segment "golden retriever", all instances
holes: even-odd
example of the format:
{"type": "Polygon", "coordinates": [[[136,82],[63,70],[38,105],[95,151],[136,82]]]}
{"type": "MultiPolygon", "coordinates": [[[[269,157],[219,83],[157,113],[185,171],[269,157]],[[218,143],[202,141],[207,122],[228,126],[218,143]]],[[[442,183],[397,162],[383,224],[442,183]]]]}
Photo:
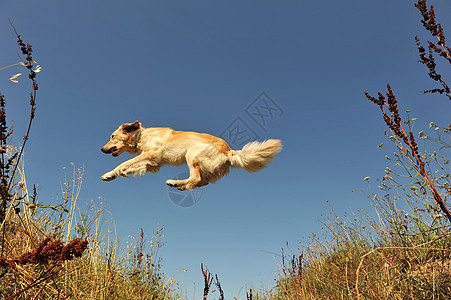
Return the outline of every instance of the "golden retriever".
{"type": "Polygon", "coordinates": [[[230,167],[236,168],[240,167],[250,172],[256,172],[264,168],[266,164],[272,161],[275,155],[281,151],[282,145],[280,140],[269,139],[261,143],[257,142],[252,142],[245,145],[242,150],[232,150],[223,139],[204,133],[177,131],[170,128],[143,128],[140,122],[122,124],[112,135],[109,142],[101,148],[102,152],[118,156],[126,151],[130,154],[138,154],[138,156],[124,162],[111,171],[104,174],[101,179],[105,181],[111,181],[120,176],[141,175],[147,172],[156,173],[165,164],[178,166],[187,163],[190,173],[189,178],[182,180],[167,180],[166,184],[181,190],[188,190],[200,187],[215,182],[228,173],[230,167]]]}

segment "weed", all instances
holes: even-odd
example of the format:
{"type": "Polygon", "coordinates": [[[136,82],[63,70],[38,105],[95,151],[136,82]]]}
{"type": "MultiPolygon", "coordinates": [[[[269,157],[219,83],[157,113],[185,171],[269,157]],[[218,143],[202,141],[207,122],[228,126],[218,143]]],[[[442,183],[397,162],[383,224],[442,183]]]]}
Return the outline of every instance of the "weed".
{"type": "MultiPolygon", "coordinates": [[[[35,76],[41,69],[36,64],[32,56],[33,50],[32,45],[24,42],[17,33],[19,47],[24,57],[20,63],[13,65],[22,65],[27,69],[31,82],[30,103],[31,108],[27,130],[20,148],[8,144],[9,138],[13,132],[8,128],[6,120],[6,97],[0,93],[0,280],[0,299],[175,299],[175,282],[161,271],[161,261],[158,255],[158,249],[162,247],[162,228],[158,229],[156,234],[150,241],[150,252],[146,252],[147,241],[143,230],[136,242],[132,236],[125,249],[120,249],[115,235],[116,231],[102,226],[106,211],[105,208],[97,209],[94,205],[88,206],[86,214],[80,213],[77,203],[83,180],[83,169],[74,169],[72,178],[66,178],[62,186],[61,198],[56,205],[46,205],[39,202],[37,189],[34,185],[30,192],[27,186],[23,158],[24,148],[29,137],[32,122],[35,116],[38,85],[35,76]],[[110,241],[112,234],[115,238],[110,241]]],[[[14,82],[18,82],[19,73],[9,79],[14,82]]]]}
{"type": "MultiPolygon", "coordinates": [[[[402,121],[397,100],[391,86],[387,84],[387,93],[374,97],[365,92],[366,97],[380,108],[385,123],[389,129],[386,134],[394,149],[378,145],[389,152],[386,157],[391,165],[385,169],[385,175],[376,181],[377,187],[373,188],[368,177],[364,179],[369,185],[371,193],[368,197],[376,213],[376,218],[360,209],[355,213],[338,216],[331,207],[331,216],[325,219],[324,225],[326,231],[323,237],[312,236],[310,241],[299,247],[300,254],[285,255],[282,250],[282,259],[276,291],[267,298],[274,299],[451,299],[451,216],[447,204],[447,198],[451,195],[449,162],[445,157],[448,153],[442,150],[450,148],[451,126],[441,127],[431,122],[429,129],[434,132],[430,134],[424,131],[414,134],[413,125],[416,119],[411,117],[407,110],[407,120],[402,121]]],[[[450,89],[436,69],[435,53],[450,63],[450,48],[446,46],[445,37],[442,27],[436,20],[434,6],[428,8],[425,0],[418,0],[415,6],[419,9],[424,27],[437,39],[435,43],[428,41],[428,55],[416,36],[421,63],[427,66],[431,78],[441,84],[443,88],[425,91],[425,93],[441,93],[451,99],[450,89]]]]}

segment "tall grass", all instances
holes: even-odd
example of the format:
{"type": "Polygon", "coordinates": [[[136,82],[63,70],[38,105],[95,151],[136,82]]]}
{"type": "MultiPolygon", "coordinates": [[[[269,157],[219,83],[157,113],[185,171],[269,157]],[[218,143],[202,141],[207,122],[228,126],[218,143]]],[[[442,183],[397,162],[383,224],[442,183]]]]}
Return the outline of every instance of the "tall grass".
{"type": "Polygon", "coordinates": [[[106,210],[92,205],[85,214],[80,212],[77,203],[83,177],[83,169],[74,170],[73,177],[66,180],[63,184],[62,196],[57,206],[40,205],[39,201],[30,199],[25,179],[21,170],[20,187],[14,188],[14,194],[23,197],[19,213],[10,205],[3,223],[6,232],[4,240],[4,258],[11,260],[34,251],[39,243],[46,238],[53,240],[87,240],[89,245],[80,257],[61,261],[32,262],[25,264],[8,264],[3,267],[0,280],[0,299],[18,298],[23,299],[174,299],[177,285],[171,278],[167,278],[161,269],[161,260],[157,254],[162,245],[162,229],[158,228],[154,236],[148,240],[142,230],[138,237],[131,237],[124,247],[120,248],[115,235],[114,222],[107,219],[106,210]]]}
{"type": "MultiPolygon", "coordinates": [[[[451,299],[451,217],[447,200],[451,193],[450,179],[451,175],[448,157],[451,146],[451,125],[442,127],[430,122],[429,129],[414,133],[413,128],[416,118],[410,118],[410,111],[406,111],[406,120],[402,121],[397,100],[392,89],[388,84],[388,92],[374,97],[365,92],[367,98],[378,105],[389,130],[386,134],[390,145],[386,148],[383,143],[378,146],[386,150],[388,165],[382,178],[374,181],[366,177],[370,191],[368,198],[375,210],[371,214],[360,209],[354,213],[338,216],[331,207],[330,216],[325,219],[325,232],[323,237],[311,236],[309,241],[300,245],[298,253],[282,254],[278,283],[272,294],[263,298],[276,299],[451,299]]],[[[433,6],[428,7],[425,0],[420,0],[414,5],[419,9],[424,27],[436,39],[427,43],[427,49],[421,46],[420,38],[416,37],[420,60],[427,68],[429,77],[442,87],[423,91],[427,93],[439,93],[451,100],[451,93],[446,81],[438,72],[436,56],[449,64],[451,50],[446,44],[443,28],[436,20],[436,15],[433,6]]]]}
{"type": "MultiPolygon", "coordinates": [[[[346,213],[340,217],[330,206],[330,214],[324,221],[325,236],[311,236],[309,241],[301,244],[298,253],[282,254],[278,283],[270,299],[451,299],[451,225],[436,200],[437,195],[433,194],[430,184],[431,181],[446,205],[450,192],[450,170],[449,161],[443,156],[448,154],[451,138],[450,127],[441,128],[431,122],[429,130],[418,134],[422,143],[422,149],[418,151],[430,180],[426,180],[421,174],[413,152],[392,132],[387,135],[393,146],[379,145],[388,152],[387,159],[390,165],[385,170],[385,175],[380,179],[373,181],[369,178],[365,178],[370,191],[368,198],[374,208],[374,212],[369,213],[360,209],[354,213],[346,213]]],[[[408,119],[405,123],[411,131],[412,120],[408,119]]]]}
{"type": "MultiPolygon", "coordinates": [[[[29,73],[28,77],[31,81],[30,104],[31,109],[26,133],[20,147],[8,144],[13,131],[8,128],[6,118],[6,97],[0,93],[0,299],[176,299],[175,290],[178,284],[171,278],[166,278],[166,274],[162,272],[158,251],[163,245],[161,228],[148,240],[142,229],[138,237],[131,237],[124,248],[120,248],[117,238],[113,219],[108,217],[107,211],[92,204],[82,214],[77,203],[83,181],[83,169],[74,169],[71,177],[65,179],[62,185],[61,197],[56,204],[40,203],[36,186],[29,188],[25,176],[25,166],[23,162],[24,149],[30,133],[31,126],[36,114],[36,103],[38,87],[36,79],[37,73],[41,70],[32,57],[33,49],[30,43],[25,44],[17,33],[19,48],[24,57],[20,63],[14,64],[23,66],[29,73]]],[[[21,73],[12,76],[10,80],[17,83],[21,73]]]]}

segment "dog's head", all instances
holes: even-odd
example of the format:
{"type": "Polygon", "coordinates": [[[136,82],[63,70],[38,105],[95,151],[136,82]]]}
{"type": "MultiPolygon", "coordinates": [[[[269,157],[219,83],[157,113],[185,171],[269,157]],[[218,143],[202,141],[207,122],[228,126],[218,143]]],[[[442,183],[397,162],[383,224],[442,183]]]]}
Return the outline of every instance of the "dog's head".
{"type": "Polygon", "coordinates": [[[126,151],[131,154],[136,154],[136,136],[140,131],[141,127],[141,123],[137,121],[133,123],[122,124],[117,130],[112,133],[110,140],[106,145],[101,148],[101,151],[105,153],[110,154],[110,153],[114,156],[118,156],[126,151]]]}

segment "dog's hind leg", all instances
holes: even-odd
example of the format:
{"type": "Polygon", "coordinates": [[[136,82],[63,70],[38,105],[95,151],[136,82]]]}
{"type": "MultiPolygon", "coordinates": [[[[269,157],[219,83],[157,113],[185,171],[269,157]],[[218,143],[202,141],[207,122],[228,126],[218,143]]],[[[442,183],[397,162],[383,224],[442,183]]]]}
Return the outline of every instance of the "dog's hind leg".
{"type": "Polygon", "coordinates": [[[174,187],[180,190],[189,190],[208,184],[208,182],[206,183],[202,181],[199,162],[197,158],[192,158],[188,153],[187,155],[187,164],[189,168],[190,172],[190,174],[189,178],[182,180],[168,180],[167,179],[166,184],[172,187],[174,187]]]}

